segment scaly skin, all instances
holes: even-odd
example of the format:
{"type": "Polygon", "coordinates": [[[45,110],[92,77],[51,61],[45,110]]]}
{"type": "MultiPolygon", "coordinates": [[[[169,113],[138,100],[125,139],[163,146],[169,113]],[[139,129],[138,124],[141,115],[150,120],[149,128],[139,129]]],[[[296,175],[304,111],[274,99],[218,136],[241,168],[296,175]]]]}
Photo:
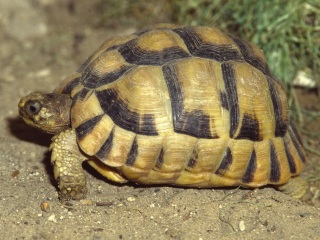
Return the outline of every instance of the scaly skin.
{"type": "Polygon", "coordinates": [[[278,187],[278,191],[279,190],[284,193],[298,199],[304,199],[308,194],[309,185],[307,181],[308,180],[306,180],[299,176],[292,178],[284,185],[278,187]]]}
{"type": "Polygon", "coordinates": [[[59,195],[60,201],[64,203],[72,199],[78,200],[85,198],[87,192],[86,183],[86,179],[85,174],[82,167],[82,162],[86,160],[86,157],[81,153],[79,148],[77,144],[75,132],[73,129],[69,129],[60,133],[53,137],[52,142],[50,146],[50,150],[52,150],[51,160],[54,167],[54,177],[58,183],[59,191],[59,195]]]}

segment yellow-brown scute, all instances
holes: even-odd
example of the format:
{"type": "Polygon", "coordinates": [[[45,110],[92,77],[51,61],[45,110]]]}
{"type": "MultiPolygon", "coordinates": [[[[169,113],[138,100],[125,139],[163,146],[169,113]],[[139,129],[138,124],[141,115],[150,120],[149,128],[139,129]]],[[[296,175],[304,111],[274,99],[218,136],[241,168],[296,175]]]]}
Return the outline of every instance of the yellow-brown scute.
{"type": "MultiPolygon", "coordinates": [[[[238,101],[240,118],[241,120],[237,129],[235,135],[239,134],[243,123],[244,115],[249,116],[257,121],[259,132],[259,137],[261,140],[273,138],[275,135],[274,128],[275,130],[275,125],[274,110],[272,106],[272,100],[270,94],[268,90],[268,83],[266,77],[258,69],[252,68],[246,63],[234,63],[233,67],[235,71],[235,75],[237,90],[238,101]]],[[[283,114],[287,116],[289,110],[286,104],[283,109],[283,114]]],[[[278,95],[285,99],[285,91],[279,91],[278,95]]]]}
{"type": "MultiPolygon", "coordinates": [[[[162,83],[164,81],[160,67],[152,66],[140,66],[135,69],[135,71],[130,71],[123,79],[119,79],[119,84],[116,84],[113,89],[118,92],[120,98],[125,101],[132,110],[137,112],[141,114],[146,113],[162,115],[163,113],[163,98],[162,94],[167,91],[165,87],[162,83]]],[[[102,88],[97,90],[102,90],[102,88]]]]}
{"type": "Polygon", "coordinates": [[[73,103],[71,114],[72,127],[75,129],[80,147],[86,154],[95,156],[110,167],[114,167],[124,176],[133,181],[148,184],[164,183],[200,187],[227,186],[241,185],[255,187],[269,183],[276,184],[285,183],[292,176],[299,174],[303,167],[305,159],[304,152],[296,132],[290,125],[289,110],[285,92],[281,84],[272,76],[262,52],[254,45],[210,27],[169,27],[163,26],[147,30],[125,37],[108,40],[82,65],[75,77],[65,81],[62,86],[58,88],[59,92],[71,92],[73,103]]]}
{"type": "Polygon", "coordinates": [[[218,45],[224,45],[233,48],[238,51],[240,51],[239,50],[236,44],[225,34],[220,30],[216,28],[206,27],[194,27],[193,29],[202,41],[206,43],[214,43],[218,45]]]}
{"type": "Polygon", "coordinates": [[[72,128],[76,128],[81,124],[97,116],[105,114],[104,113],[104,112],[100,105],[100,104],[96,96],[93,91],[90,91],[86,96],[84,99],[77,99],[76,102],[71,110],[71,118],[72,128]]]}
{"type": "Polygon", "coordinates": [[[175,35],[170,31],[160,30],[151,30],[143,35],[137,39],[136,45],[140,47],[141,51],[152,52],[160,52],[166,49],[179,46],[180,47],[187,51],[186,47],[179,37],[175,35]]]}
{"type": "Polygon", "coordinates": [[[206,59],[194,58],[182,60],[172,65],[172,66],[177,76],[175,84],[181,89],[181,93],[177,92],[173,92],[172,95],[176,94],[176,95],[180,94],[183,101],[183,108],[182,112],[191,112],[195,110],[201,110],[203,114],[210,116],[209,121],[210,126],[208,130],[212,136],[223,137],[228,134],[228,126],[225,126],[229,119],[226,119],[227,115],[223,115],[219,94],[220,86],[223,86],[222,77],[220,73],[220,64],[206,59]]]}
{"type": "Polygon", "coordinates": [[[108,51],[103,53],[91,64],[89,69],[86,70],[88,71],[92,70],[91,71],[95,74],[94,75],[98,77],[102,77],[107,73],[112,72],[130,65],[121,57],[116,50],[114,51],[108,51]]]}
{"type": "Polygon", "coordinates": [[[104,115],[90,132],[86,134],[83,138],[78,137],[78,142],[80,146],[88,155],[92,156],[96,154],[99,150],[112,131],[115,126],[111,119],[106,115],[104,115]]]}

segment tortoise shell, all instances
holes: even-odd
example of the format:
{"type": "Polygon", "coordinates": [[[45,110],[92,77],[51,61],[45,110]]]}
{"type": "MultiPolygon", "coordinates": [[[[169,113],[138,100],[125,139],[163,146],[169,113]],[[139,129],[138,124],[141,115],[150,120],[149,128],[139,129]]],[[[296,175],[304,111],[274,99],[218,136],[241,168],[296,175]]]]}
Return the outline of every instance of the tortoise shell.
{"type": "Polygon", "coordinates": [[[76,132],[78,144],[87,155],[94,156],[105,164],[94,164],[98,170],[104,166],[112,168],[125,178],[138,183],[149,184],[167,184],[198,187],[239,186],[257,187],[268,184],[283,184],[303,170],[305,155],[299,135],[295,127],[290,123],[289,110],[285,91],[282,85],[270,72],[263,53],[255,46],[236,37],[224,33],[213,27],[183,27],[162,25],[126,36],[109,39],[83,64],[77,72],[63,82],[54,92],[58,93],[71,94],[73,101],[71,112],[71,123],[76,132]]]}

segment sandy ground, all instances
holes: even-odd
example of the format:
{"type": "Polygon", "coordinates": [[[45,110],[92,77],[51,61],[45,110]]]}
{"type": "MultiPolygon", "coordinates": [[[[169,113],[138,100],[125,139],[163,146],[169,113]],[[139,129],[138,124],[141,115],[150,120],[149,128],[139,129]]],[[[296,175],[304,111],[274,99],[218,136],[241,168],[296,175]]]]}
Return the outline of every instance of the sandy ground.
{"type": "MultiPolygon", "coordinates": [[[[0,239],[178,239],[320,239],[320,212],[319,208],[305,204],[270,188],[253,190],[235,189],[225,189],[205,190],[164,187],[137,187],[132,184],[121,186],[105,181],[86,165],[89,188],[88,199],[63,206],[59,203],[56,186],[53,178],[48,149],[51,136],[44,134],[25,125],[18,116],[17,105],[20,98],[28,93],[36,90],[45,92],[52,91],[59,81],[76,69],[93,50],[106,38],[115,34],[123,34],[134,30],[127,27],[114,26],[109,29],[96,28],[95,14],[97,0],[87,4],[81,3],[75,6],[64,1],[29,1],[37,4],[13,11],[2,4],[1,25],[5,31],[0,30],[0,59],[1,65],[0,88],[0,182],[1,189],[0,198],[0,239]],[[31,20],[31,25],[40,24],[32,35],[29,30],[24,34],[20,22],[31,20]],[[25,13],[30,9],[36,12],[25,18],[17,15],[25,13]]],[[[319,147],[319,141],[313,144],[319,147]]],[[[309,155],[310,160],[316,157],[309,155]]]]}

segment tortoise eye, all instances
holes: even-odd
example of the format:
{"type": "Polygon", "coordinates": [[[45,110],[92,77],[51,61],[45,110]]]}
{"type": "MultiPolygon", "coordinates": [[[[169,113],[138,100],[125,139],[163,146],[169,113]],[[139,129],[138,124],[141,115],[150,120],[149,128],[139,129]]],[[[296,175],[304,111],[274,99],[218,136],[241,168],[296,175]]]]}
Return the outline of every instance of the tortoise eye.
{"type": "Polygon", "coordinates": [[[31,101],[33,102],[29,102],[26,106],[25,108],[27,113],[30,115],[34,115],[40,112],[41,108],[41,106],[39,102],[37,101],[31,101]]]}

